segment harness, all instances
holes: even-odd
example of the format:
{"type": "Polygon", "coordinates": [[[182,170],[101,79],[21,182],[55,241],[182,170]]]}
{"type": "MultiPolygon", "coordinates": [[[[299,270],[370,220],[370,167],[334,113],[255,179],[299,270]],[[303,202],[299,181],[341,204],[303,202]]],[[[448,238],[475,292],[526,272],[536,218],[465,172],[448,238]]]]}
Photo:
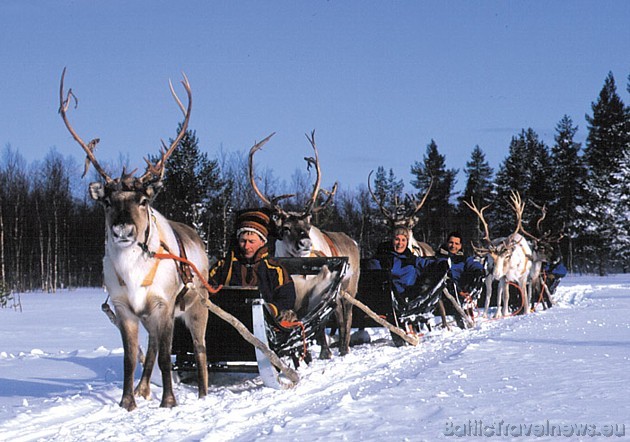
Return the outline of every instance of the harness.
{"type": "MultiPolygon", "coordinates": [[[[166,243],[163,239],[162,231],[158,227],[158,231],[160,242],[160,246],[157,252],[153,252],[149,250],[148,243],[151,227],[156,220],[154,215],[147,211],[148,223],[147,229],[145,230],[144,241],[138,245],[142,251],[155,260],[153,265],[142,281],[141,287],[148,287],[152,285],[160,263],[162,259],[161,256],[168,257],[177,257],[183,260],[177,260],[175,264],[180,279],[183,284],[182,288],[176,296],[176,304],[178,304],[182,313],[185,309],[184,295],[188,292],[193,280],[193,274],[189,263],[184,245],[179,234],[174,230],[172,230],[177,242],[179,251],[178,255],[173,254],[166,243]]],[[[121,286],[125,286],[124,280],[116,273],[118,281],[121,286]]]]}
{"type": "MultiPolygon", "coordinates": [[[[334,257],[340,256],[339,251],[328,234],[326,232],[322,231],[321,231],[322,234],[324,239],[329,247],[331,251],[331,256],[334,257]]],[[[324,252],[316,250],[314,250],[311,254],[316,257],[325,257],[327,256],[324,252]]]]}

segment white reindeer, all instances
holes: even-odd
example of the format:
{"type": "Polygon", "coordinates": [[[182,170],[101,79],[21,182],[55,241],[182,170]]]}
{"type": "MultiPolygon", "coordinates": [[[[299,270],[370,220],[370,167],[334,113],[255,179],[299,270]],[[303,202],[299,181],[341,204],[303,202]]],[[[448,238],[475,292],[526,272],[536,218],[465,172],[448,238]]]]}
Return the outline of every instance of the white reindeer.
{"type": "Polygon", "coordinates": [[[531,259],[532,251],[524,237],[518,233],[521,228],[522,215],[524,207],[520,195],[516,192],[511,192],[510,204],[516,215],[516,228],[508,237],[491,240],[488,225],[484,218],[483,213],[489,206],[478,209],[471,197],[471,203],[464,201],[467,206],[476,213],[484,227],[485,234],[484,239],[485,247],[474,247],[477,254],[488,254],[494,263],[492,272],[486,279],[486,296],[484,316],[486,316],[489,308],[492,292],[493,281],[498,281],[496,317],[508,316],[509,290],[508,284],[513,283],[517,285],[521,293],[524,313],[529,313],[530,306],[527,283],[532,263],[531,259]]]}
{"type": "Polygon", "coordinates": [[[146,171],[140,178],[123,172],[120,178],[112,179],[99,164],[93,152],[98,138],[87,144],[77,135],[65,115],[72,97],[77,100],[71,89],[64,93],[65,68],[61,78],[59,111],[67,128],[86,153],[86,171],[91,162],[105,182],[90,183],[90,196],[105,208],[106,232],[105,255],[103,259],[104,282],[115,309],[115,321],[121,333],[124,351],[124,370],[123,391],[120,406],[130,411],[136,408],[134,394],[134,375],[138,353],[138,331],[141,322],[148,333],[148,346],[141,378],[135,390],[135,394],[150,399],[150,378],[156,358],[162,374],[163,392],[160,406],[169,408],[177,405],[172,384],[170,355],[174,321],[174,316],[181,316],[192,335],[197,365],[199,398],[207,394],[208,377],[205,338],[208,311],[203,302],[207,297],[207,293],[198,277],[192,276],[189,266],[179,264],[172,260],[160,260],[155,257],[155,253],[168,254],[188,259],[203,275],[208,273],[208,260],[203,242],[192,228],[167,219],[150,206],[162,186],[165,163],[186,132],[191,112],[192,93],[186,76],[182,83],[188,95],[188,105],[186,110],[170,85],[171,92],[185,116],[178,135],[169,148],[162,152],[161,159],[154,164],[148,161],[146,171]]]}

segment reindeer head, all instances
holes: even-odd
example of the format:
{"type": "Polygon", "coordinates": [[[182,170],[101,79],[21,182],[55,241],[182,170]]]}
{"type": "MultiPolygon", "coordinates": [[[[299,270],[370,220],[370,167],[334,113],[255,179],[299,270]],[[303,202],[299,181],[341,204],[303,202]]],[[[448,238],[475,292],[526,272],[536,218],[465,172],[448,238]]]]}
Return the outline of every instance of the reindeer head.
{"type": "Polygon", "coordinates": [[[314,157],[304,157],[309,167],[314,166],[316,173],[316,179],[311,196],[305,205],[304,209],[300,212],[286,211],[280,206],[279,201],[295,196],[294,194],[287,194],[269,198],[260,191],[256,183],[253,160],[254,155],[275,133],[257,143],[250,149],[248,162],[249,170],[249,179],[253,189],[264,205],[272,210],[272,235],[277,238],[276,253],[280,256],[289,256],[302,257],[309,256],[313,250],[313,243],[311,237],[312,226],[311,221],[312,215],[319,212],[329,205],[337,189],[337,183],[335,183],[332,190],[328,191],[320,188],[321,182],[321,173],[317,150],[313,130],[310,135],[305,134],[314,152],[314,157]],[[317,198],[321,191],[327,195],[326,200],[316,207],[317,198]]]}
{"type": "Polygon", "coordinates": [[[407,195],[405,201],[401,202],[396,198],[394,202],[393,210],[388,210],[384,205],[384,201],[378,199],[371,187],[371,177],[373,170],[368,174],[368,190],[373,199],[380,209],[391,232],[393,232],[398,228],[403,228],[408,230],[409,234],[408,249],[417,255],[422,248],[413,235],[413,229],[418,222],[419,218],[417,214],[424,205],[432,187],[433,181],[432,177],[428,188],[422,199],[419,202],[417,198],[407,195]]]}
{"type": "Polygon", "coordinates": [[[552,234],[551,230],[544,231],[542,225],[547,213],[547,209],[544,204],[541,206],[532,201],[530,201],[532,205],[541,211],[541,217],[537,220],[536,227],[538,237],[528,232],[521,226],[521,232],[532,240],[533,244],[533,251],[535,254],[535,259],[539,261],[555,263],[561,259],[561,253],[559,243],[563,236],[564,224],[559,233],[552,234]]]}
{"type": "MultiPolygon", "coordinates": [[[[521,228],[522,216],[524,205],[518,192],[512,192],[510,198],[510,205],[516,216],[516,228],[508,237],[491,240],[488,225],[484,217],[483,213],[490,205],[485,206],[479,209],[472,198],[470,203],[463,201],[471,210],[477,214],[484,228],[485,235],[483,240],[486,243],[482,246],[473,245],[473,249],[477,255],[485,255],[489,257],[493,263],[493,278],[499,279],[507,274],[514,265],[512,257],[515,252],[525,241],[523,237],[518,233],[521,228]]],[[[522,250],[518,249],[520,258],[522,250]]],[[[530,250],[527,245],[526,250],[530,250]]]]}
{"type": "Polygon", "coordinates": [[[157,162],[153,163],[146,159],[147,166],[144,174],[139,177],[135,177],[135,170],[128,174],[124,168],[119,178],[112,179],[98,162],[94,154],[94,150],[100,139],[95,139],[86,144],[78,135],[69,122],[66,113],[69,107],[71,99],[75,99],[75,108],[77,100],[71,89],[64,91],[64,81],[66,69],[64,68],[61,78],[60,89],[60,106],[59,111],[66,126],[73,137],[86,153],[84,177],[91,163],[105,182],[94,182],[89,185],[90,194],[92,198],[102,204],[105,209],[108,240],[117,247],[124,248],[137,244],[146,246],[151,222],[151,204],[161,189],[165,163],[177,146],[187,130],[192,104],[192,96],[190,86],[185,75],[182,83],[188,96],[188,105],[185,109],[169,81],[170,91],[184,115],[184,121],[178,135],[168,149],[164,144],[161,153],[161,157],[157,162]]]}

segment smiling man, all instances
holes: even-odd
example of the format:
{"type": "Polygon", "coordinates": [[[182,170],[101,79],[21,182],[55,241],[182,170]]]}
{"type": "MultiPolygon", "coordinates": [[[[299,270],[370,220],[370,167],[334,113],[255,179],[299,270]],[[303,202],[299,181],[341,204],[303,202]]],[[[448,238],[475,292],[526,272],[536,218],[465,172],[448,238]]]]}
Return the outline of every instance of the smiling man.
{"type": "Polygon", "coordinates": [[[294,307],[296,294],[294,284],[292,279],[284,267],[270,257],[267,244],[269,217],[266,213],[258,209],[241,211],[237,216],[236,227],[236,247],[231,250],[227,257],[221,260],[211,269],[209,274],[211,283],[232,286],[258,287],[262,297],[273,311],[283,320],[295,319],[294,307]]]}

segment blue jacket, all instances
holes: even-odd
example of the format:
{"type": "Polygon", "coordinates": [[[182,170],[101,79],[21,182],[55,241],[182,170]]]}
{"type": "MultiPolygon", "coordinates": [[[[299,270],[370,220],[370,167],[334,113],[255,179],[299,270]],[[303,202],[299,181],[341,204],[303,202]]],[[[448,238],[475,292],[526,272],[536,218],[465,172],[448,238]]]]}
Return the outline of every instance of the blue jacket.
{"type": "Polygon", "coordinates": [[[453,254],[448,251],[445,246],[441,246],[439,250],[439,256],[451,259],[451,264],[450,271],[452,280],[459,284],[463,275],[472,277],[484,275],[485,271],[483,264],[472,257],[466,257],[461,251],[456,254],[453,254]]]}
{"type": "MultiPolygon", "coordinates": [[[[431,258],[418,257],[412,254],[410,250],[406,248],[403,253],[398,253],[392,250],[386,250],[382,247],[380,247],[374,259],[370,260],[368,268],[389,270],[391,274],[393,286],[398,294],[403,294],[406,290],[415,285],[418,278],[429,265],[436,261],[431,258]]],[[[391,248],[391,243],[386,244],[391,248]]]]}
{"type": "Polygon", "coordinates": [[[545,263],[543,270],[548,274],[555,275],[553,276],[557,278],[561,278],[565,277],[568,272],[567,268],[561,261],[557,261],[555,264],[545,263]]]}

